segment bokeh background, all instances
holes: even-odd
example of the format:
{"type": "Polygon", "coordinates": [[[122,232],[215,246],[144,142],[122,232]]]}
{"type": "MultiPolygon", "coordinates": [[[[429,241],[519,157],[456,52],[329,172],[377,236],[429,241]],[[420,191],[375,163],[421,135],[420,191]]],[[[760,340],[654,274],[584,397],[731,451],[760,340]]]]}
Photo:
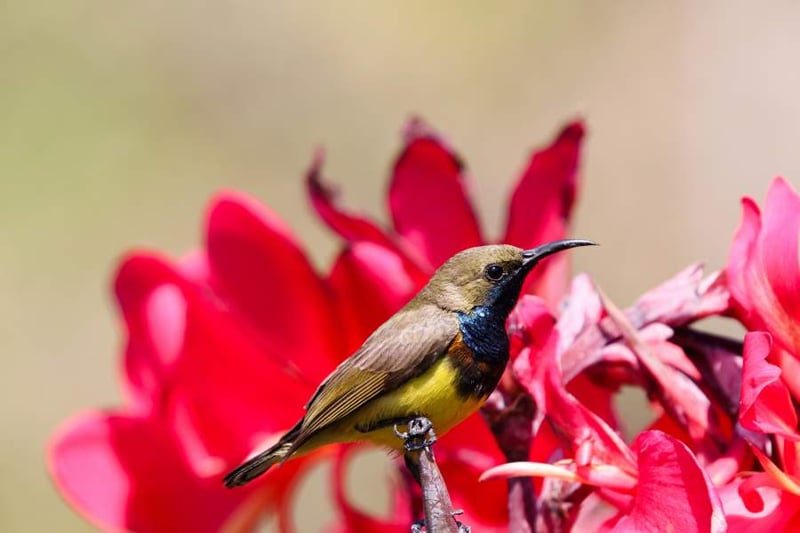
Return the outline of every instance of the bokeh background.
{"type": "MultiPolygon", "coordinates": [[[[583,168],[584,184],[574,234],[600,241],[602,248],[576,255],[577,269],[588,271],[619,305],[693,261],[703,260],[713,269],[722,265],[739,217],[739,197],[745,193],[762,199],[770,179],[780,173],[800,184],[800,2],[775,1],[755,9],[731,2],[547,2],[407,1],[403,2],[101,1],[32,2],[9,0],[0,10],[0,383],[0,529],[5,532],[40,531],[84,532],[92,529],[64,505],[48,481],[43,460],[48,435],[65,417],[87,406],[114,406],[119,400],[116,378],[121,333],[108,288],[116,260],[125,250],[146,245],[180,255],[198,245],[204,205],[219,188],[238,188],[262,199],[290,223],[322,269],[336,243],[309,212],[301,179],[316,145],[327,147],[327,173],[343,186],[345,204],[385,220],[384,193],[389,165],[399,147],[399,127],[414,112],[444,132],[467,160],[483,225],[498,236],[507,195],[532,147],[547,142],[564,121],[582,115],[590,127],[583,168]]],[[[325,516],[324,488],[305,488],[306,514],[325,516]]]]}

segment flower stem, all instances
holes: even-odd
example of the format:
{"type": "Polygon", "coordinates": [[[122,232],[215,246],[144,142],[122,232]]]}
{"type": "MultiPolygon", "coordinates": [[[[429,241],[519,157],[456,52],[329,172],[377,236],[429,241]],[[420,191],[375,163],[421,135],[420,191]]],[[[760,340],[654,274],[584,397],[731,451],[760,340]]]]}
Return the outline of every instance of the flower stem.
{"type": "MultiPolygon", "coordinates": [[[[500,448],[508,462],[524,461],[528,459],[532,438],[533,421],[536,409],[531,397],[519,390],[509,391],[509,387],[505,387],[502,391],[498,388],[483,408],[482,413],[490,427],[500,448]]],[[[531,478],[510,478],[508,482],[508,497],[509,531],[525,533],[536,531],[537,513],[537,499],[531,478]]]]}

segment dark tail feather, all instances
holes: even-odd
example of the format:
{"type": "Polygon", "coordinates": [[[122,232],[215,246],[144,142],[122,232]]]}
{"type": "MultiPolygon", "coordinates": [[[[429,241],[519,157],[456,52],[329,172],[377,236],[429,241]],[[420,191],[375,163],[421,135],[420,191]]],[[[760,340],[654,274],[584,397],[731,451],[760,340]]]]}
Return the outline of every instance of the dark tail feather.
{"type": "Polygon", "coordinates": [[[264,473],[274,465],[284,460],[292,446],[292,442],[280,442],[273,447],[261,453],[249,460],[226,475],[223,482],[227,488],[231,488],[244,485],[264,473]]]}

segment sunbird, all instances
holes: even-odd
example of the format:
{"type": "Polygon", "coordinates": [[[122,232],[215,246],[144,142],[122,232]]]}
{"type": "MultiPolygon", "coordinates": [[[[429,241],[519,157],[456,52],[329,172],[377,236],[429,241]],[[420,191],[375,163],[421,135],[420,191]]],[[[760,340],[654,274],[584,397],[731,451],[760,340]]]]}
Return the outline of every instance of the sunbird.
{"type": "MultiPolygon", "coordinates": [[[[568,239],[548,243],[526,251],[512,245],[489,245],[471,248],[458,253],[445,262],[411,301],[374,331],[358,350],[341,363],[320,385],[307,404],[305,415],[271,447],[243,463],[223,479],[228,488],[244,485],[264,473],[275,464],[306,454],[323,445],[366,440],[402,452],[404,442],[396,435],[396,427],[422,415],[429,419],[438,435],[442,435],[478,409],[498,384],[509,357],[509,341],[505,326],[506,319],[516,303],[526,277],[540,260],[550,255],[570,248],[596,244],[588,240],[568,239]]],[[[407,455],[406,464],[418,478],[407,455]]]]}

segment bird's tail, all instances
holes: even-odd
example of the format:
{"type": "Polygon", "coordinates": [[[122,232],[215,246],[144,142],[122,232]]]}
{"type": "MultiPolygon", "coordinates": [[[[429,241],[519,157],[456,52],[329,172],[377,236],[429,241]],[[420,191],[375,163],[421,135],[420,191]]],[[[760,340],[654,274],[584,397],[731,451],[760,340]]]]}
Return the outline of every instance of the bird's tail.
{"type": "Polygon", "coordinates": [[[274,465],[283,461],[289,455],[292,448],[292,443],[281,440],[276,445],[269,449],[248,460],[244,463],[226,475],[223,481],[226,488],[231,488],[244,485],[264,473],[274,465]]]}

